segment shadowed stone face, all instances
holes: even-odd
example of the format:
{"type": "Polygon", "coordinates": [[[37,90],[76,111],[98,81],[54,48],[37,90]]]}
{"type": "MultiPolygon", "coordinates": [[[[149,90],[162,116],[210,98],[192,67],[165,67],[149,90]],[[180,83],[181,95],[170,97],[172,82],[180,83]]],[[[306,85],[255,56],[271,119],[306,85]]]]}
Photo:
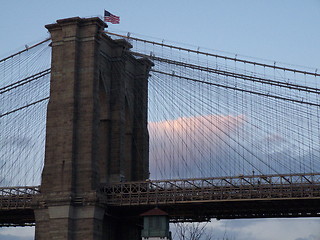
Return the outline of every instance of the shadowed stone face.
{"type": "Polygon", "coordinates": [[[35,212],[36,224],[36,239],[139,239],[140,231],[137,225],[138,218],[128,221],[125,215],[112,223],[109,218],[105,216],[104,206],[100,204],[97,194],[101,183],[140,180],[148,179],[148,143],[147,118],[147,81],[148,73],[152,63],[145,59],[135,59],[127,50],[132,46],[123,40],[113,40],[105,35],[103,31],[106,26],[99,18],[82,19],[78,18],[57,20],[57,24],[46,25],[52,36],[52,58],[50,96],[50,100],[48,104],[45,161],[44,169],[42,175],[41,194],[37,200],[38,208],[35,212]]]}

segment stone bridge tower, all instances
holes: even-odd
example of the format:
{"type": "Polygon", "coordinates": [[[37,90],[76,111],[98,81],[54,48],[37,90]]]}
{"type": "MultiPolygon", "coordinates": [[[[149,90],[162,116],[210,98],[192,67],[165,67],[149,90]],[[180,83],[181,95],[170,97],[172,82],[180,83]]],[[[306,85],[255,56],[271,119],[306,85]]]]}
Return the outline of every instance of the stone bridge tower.
{"type": "Polygon", "coordinates": [[[36,226],[36,240],[58,239],[79,240],[83,239],[134,240],[140,239],[140,231],[137,220],[131,220],[124,216],[110,216],[106,207],[99,203],[98,189],[101,184],[123,181],[143,180],[149,177],[148,154],[147,101],[148,75],[153,63],[146,59],[137,59],[130,54],[131,45],[126,40],[113,40],[103,33],[106,24],[98,18],[81,19],[77,17],[59,20],[55,23],[46,26],[52,37],[52,58],[50,100],[48,105],[47,118],[45,162],[42,175],[41,194],[36,203],[41,206],[35,210],[36,226]]]}

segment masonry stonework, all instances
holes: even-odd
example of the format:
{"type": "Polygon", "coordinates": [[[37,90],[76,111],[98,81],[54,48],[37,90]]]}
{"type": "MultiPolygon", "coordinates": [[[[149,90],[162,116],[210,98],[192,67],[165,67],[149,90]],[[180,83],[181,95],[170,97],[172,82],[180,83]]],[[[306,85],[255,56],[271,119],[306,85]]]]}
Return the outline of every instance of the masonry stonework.
{"type": "Polygon", "coordinates": [[[130,54],[131,45],[126,40],[113,40],[103,32],[106,24],[98,18],[81,19],[77,17],[59,20],[55,23],[46,26],[52,37],[52,56],[50,97],[47,114],[46,146],[44,167],[42,175],[41,194],[37,199],[39,208],[35,210],[37,240],[60,239],[72,240],[81,239],[135,240],[141,238],[137,220],[130,219],[125,216],[109,216],[107,207],[99,203],[99,188],[101,184],[123,181],[143,180],[149,177],[148,155],[147,102],[148,76],[152,63],[146,59],[137,59],[130,54]]]}

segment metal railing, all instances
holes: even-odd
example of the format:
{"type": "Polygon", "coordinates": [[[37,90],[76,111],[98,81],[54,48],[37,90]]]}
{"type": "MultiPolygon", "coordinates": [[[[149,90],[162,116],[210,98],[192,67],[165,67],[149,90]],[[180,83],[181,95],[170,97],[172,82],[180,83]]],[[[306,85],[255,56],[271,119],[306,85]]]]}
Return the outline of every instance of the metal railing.
{"type": "Polygon", "coordinates": [[[108,205],[118,206],[139,205],[153,205],[179,203],[198,202],[231,201],[239,200],[291,199],[297,198],[301,199],[306,198],[320,198],[320,173],[315,173],[311,174],[300,174],[245,176],[207,178],[187,179],[165,180],[150,180],[138,182],[126,182],[115,184],[102,186],[101,191],[104,195],[103,202],[108,205]]]}
{"type": "MultiPolygon", "coordinates": [[[[292,199],[305,199],[320,198],[320,173],[313,173],[311,174],[264,175],[256,175],[228,177],[201,178],[187,179],[159,180],[150,180],[135,182],[125,182],[102,186],[100,190],[101,195],[100,202],[110,206],[152,205],[177,203],[200,202],[231,201],[241,200],[292,199]]],[[[4,187],[0,188],[0,209],[4,210],[9,209],[32,209],[32,198],[40,192],[40,186],[29,186],[25,187],[4,187]]]]}
{"type": "Polygon", "coordinates": [[[26,186],[24,187],[1,187],[0,190],[0,208],[1,210],[18,209],[30,209],[32,208],[31,204],[34,196],[40,193],[40,187],[38,186],[26,186]]]}

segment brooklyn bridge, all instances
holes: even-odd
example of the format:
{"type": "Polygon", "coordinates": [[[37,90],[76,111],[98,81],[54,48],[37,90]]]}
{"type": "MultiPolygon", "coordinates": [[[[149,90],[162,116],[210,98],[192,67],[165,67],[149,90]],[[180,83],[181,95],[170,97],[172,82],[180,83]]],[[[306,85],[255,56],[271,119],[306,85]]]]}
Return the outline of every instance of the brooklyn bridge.
{"type": "Polygon", "coordinates": [[[106,24],[98,18],[68,18],[46,26],[50,33],[51,37],[0,60],[0,144],[0,226],[36,226],[36,239],[141,239],[141,214],[156,207],[166,212],[172,222],[207,221],[212,219],[318,217],[320,213],[320,102],[319,73],[272,64],[191,49],[114,33],[106,31],[106,24]]]}

